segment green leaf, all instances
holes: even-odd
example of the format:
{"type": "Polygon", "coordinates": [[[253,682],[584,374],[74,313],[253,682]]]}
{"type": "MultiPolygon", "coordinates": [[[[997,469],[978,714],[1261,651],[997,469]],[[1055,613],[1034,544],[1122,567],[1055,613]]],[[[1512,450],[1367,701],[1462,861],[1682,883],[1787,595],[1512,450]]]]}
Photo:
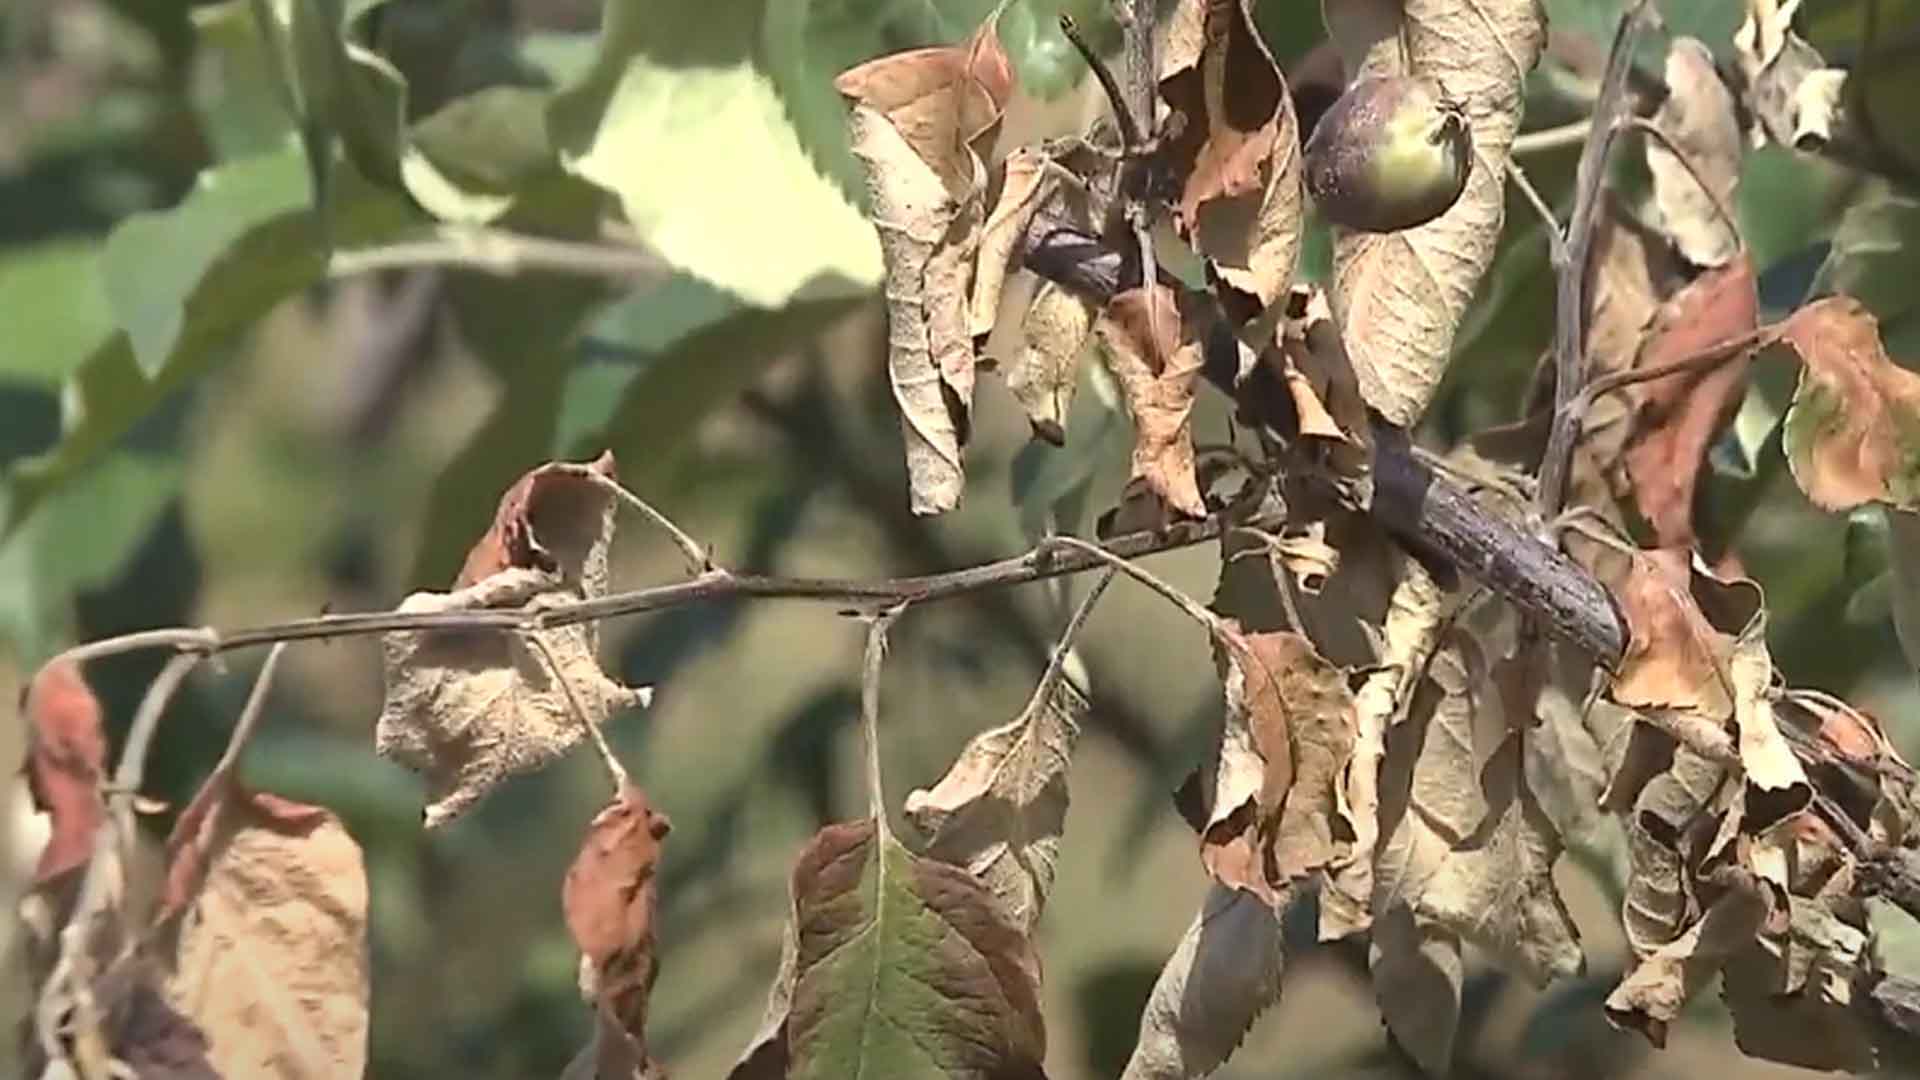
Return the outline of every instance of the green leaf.
{"type": "Polygon", "coordinates": [[[811,159],[757,50],[768,6],[754,0],[721,0],[695,5],[663,0],[609,0],[598,58],[586,80],[556,97],[549,115],[550,128],[568,169],[616,194],[641,241],[673,264],[758,306],[776,307],[800,295],[815,297],[867,292],[880,278],[879,248],[873,228],[811,159]]]}
{"type": "MultiPolygon", "coordinates": [[[[60,441],[42,455],[13,463],[0,484],[0,538],[13,532],[38,501],[96,458],[173,392],[230,355],[229,345],[280,301],[325,277],[328,261],[323,231],[309,205],[309,188],[299,150],[287,145],[279,154],[228,164],[204,173],[184,202],[175,209],[130,217],[109,239],[103,265],[107,296],[123,328],[95,342],[62,388],[63,428],[60,441]]],[[[372,244],[402,234],[417,220],[407,206],[342,170],[332,234],[344,243],[372,244]]]]}
{"type": "Polygon", "coordinates": [[[0,253],[0,311],[10,313],[6,347],[0,350],[0,376],[44,386],[56,386],[113,327],[112,314],[100,281],[101,245],[96,241],[76,238],[56,240],[0,253]]]}
{"type": "Polygon", "coordinates": [[[1885,324],[1909,314],[1920,304],[1912,285],[1920,276],[1920,201],[1884,186],[1869,197],[1851,203],[1835,230],[1829,252],[1816,280],[1815,291],[1848,294],[1862,301],[1885,324]]]}
{"type": "Polygon", "coordinates": [[[249,0],[228,0],[222,3],[194,8],[191,14],[200,73],[189,88],[193,104],[218,160],[230,160],[277,150],[294,130],[287,89],[281,81],[281,67],[267,51],[273,44],[264,39],[249,0]]]}
{"type": "Polygon", "coordinates": [[[1028,941],[1006,921],[989,890],[962,869],[913,855],[870,820],[824,827],[800,856],[793,875],[797,952],[793,992],[787,1024],[788,1076],[795,1078],[916,1077],[1040,1077],[1045,1039],[1038,999],[1038,958],[1028,941]]]}
{"type": "Polygon", "coordinates": [[[15,531],[0,547],[0,639],[11,640],[17,657],[35,659],[45,656],[70,637],[73,599],[78,592],[103,586],[115,579],[180,489],[181,469],[177,460],[124,451],[110,456],[74,483],[55,494],[27,526],[15,531]]]}

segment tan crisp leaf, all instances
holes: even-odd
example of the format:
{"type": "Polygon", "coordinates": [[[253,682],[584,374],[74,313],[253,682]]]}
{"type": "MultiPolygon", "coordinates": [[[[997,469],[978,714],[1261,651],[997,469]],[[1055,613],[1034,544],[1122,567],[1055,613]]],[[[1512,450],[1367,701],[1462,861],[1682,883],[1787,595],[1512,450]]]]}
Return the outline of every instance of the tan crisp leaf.
{"type": "Polygon", "coordinates": [[[1004,283],[1034,215],[1057,190],[1065,172],[1042,151],[1031,147],[1019,147],[1010,152],[1002,165],[999,195],[981,229],[970,303],[970,333],[978,340],[991,332],[997,320],[1004,283]]]}
{"type": "Polygon", "coordinates": [[[1456,630],[1433,660],[1428,680],[1418,688],[1410,715],[1389,733],[1380,809],[1382,840],[1376,861],[1373,906],[1376,920],[1395,905],[1406,905],[1420,925],[1446,929],[1492,953],[1535,983],[1579,972],[1585,963],[1576,931],[1551,877],[1562,843],[1525,781],[1521,744],[1530,714],[1509,716],[1519,704],[1504,703],[1469,637],[1456,630]]]}
{"type": "Polygon", "coordinates": [[[582,956],[581,991],[596,1007],[595,1039],[579,1058],[592,1061],[592,1075],[608,1080],[647,1075],[655,1067],[647,1050],[645,1031],[649,1000],[656,976],[657,868],[662,842],[672,829],[667,818],[653,810],[640,789],[626,785],[592,821],[563,883],[562,908],[569,931],[582,956]]]}
{"type": "Polygon", "coordinates": [[[1652,121],[1685,158],[1684,162],[1658,138],[1646,140],[1646,156],[1657,208],[1680,253],[1696,266],[1720,267],[1735,256],[1741,245],[1737,223],[1721,210],[1732,212],[1744,151],[1731,95],[1717,73],[1711,51],[1697,39],[1679,36],[1671,44],[1664,69],[1669,92],[1652,121]]]}
{"type": "Polygon", "coordinates": [[[1355,726],[1354,704],[1342,672],[1323,658],[1305,636],[1287,631],[1244,634],[1228,623],[1217,643],[1226,703],[1224,728],[1217,757],[1201,798],[1210,811],[1201,839],[1202,861],[1219,883],[1246,889],[1276,905],[1292,882],[1328,865],[1341,852],[1336,840],[1338,786],[1352,752],[1355,726]]]}
{"type": "MultiPolygon", "coordinates": [[[[423,821],[431,829],[454,819],[505,778],[550,764],[586,736],[582,720],[601,726],[616,711],[645,704],[651,691],[617,684],[598,666],[596,625],[591,621],[537,633],[557,672],[530,636],[491,631],[439,630],[387,634],[383,642],[386,696],[375,734],[378,753],[426,773],[430,799],[423,821]]],[[[607,583],[607,549],[613,530],[613,500],[587,473],[612,474],[610,454],[592,465],[549,464],[531,471],[504,496],[494,526],[470,554],[460,587],[449,593],[416,592],[400,605],[404,613],[531,609],[605,594],[607,583]]]]}
{"type": "Polygon", "coordinates": [[[1819,150],[1832,136],[1841,112],[1847,72],[1827,67],[1820,53],[1791,29],[1791,19],[1797,5],[1776,0],[1747,0],[1745,19],[1733,36],[1736,63],[1746,86],[1744,102],[1754,121],[1752,140],[1757,147],[1769,139],[1775,144],[1809,152],[1819,150]]]}
{"type": "Polygon", "coordinates": [[[1206,258],[1226,284],[1268,306],[1285,294],[1296,267],[1302,233],[1303,193],[1298,126],[1286,82],[1250,18],[1245,0],[1183,0],[1175,15],[1160,81],[1161,94],[1179,119],[1175,137],[1165,153],[1171,174],[1182,187],[1175,209],[1175,224],[1196,252],[1206,258]]]}
{"type": "Polygon", "coordinates": [[[906,815],[930,840],[923,854],[964,867],[990,889],[1018,929],[1031,935],[1051,889],[1068,805],[1067,771],[1080,723],[1091,706],[1062,667],[1051,683],[1039,686],[1022,713],[1011,722],[973,736],[947,773],[933,788],[911,791],[905,803],[906,815]]]}
{"type": "Polygon", "coordinates": [[[1210,1075],[1232,1054],[1256,1018],[1279,999],[1285,956],[1279,912],[1250,893],[1215,883],[1157,979],[1141,1017],[1139,1040],[1121,1080],[1193,1080],[1210,1075]]]}
{"type": "Polygon", "coordinates": [[[1151,288],[1135,288],[1114,295],[1095,327],[1108,363],[1127,400],[1136,430],[1131,472],[1168,505],[1192,517],[1204,516],[1206,509],[1199,490],[1190,425],[1196,379],[1202,367],[1202,328],[1198,312],[1185,310],[1170,287],[1158,284],[1151,288]]]}
{"type": "Polygon", "coordinates": [[[865,170],[872,214],[879,233],[885,265],[889,331],[889,377],[901,416],[913,513],[941,513],[958,505],[964,484],[961,450],[966,434],[972,391],[974,355],[968,308],[972,262],[983,214],[980,189],[984,182],[984,165],[970,155],[976,179],[956,194],[915,152],[905,137],[876,110],[856,104],[850,120],[852,145],[865,170]]]}
{"type": "Polygon", "coordinates": [[[1622,923],[1628,945],[1636,957],[1648,957],[1681,936],[1692,914],[1689,860],[1700,856],[1697,838],[1690,842],[1690,836],[1719,791],[1727,773],[1726,767],[1685,747],[1673,748],[1669,744],[1672,764],[1642,787],[1625,821],[1628,831],[1629,871],[1623,903],[1622,923]]]}
{"type": "Polygon", "coordinates": [[[370,979],[366,930],[368,889],[361,850],[331,812],[264,793],[237,792],[206,831],[191,835],[176,856],[197,858],[203,869],[196,891],[163,936],[164,998],[209,1036],[209,1060],[222,1076],[305,1078],[362,1075],[366,1062],[370,979]]]}
{"type": "Polygon", "coordinates": [[[1035,434],[1054,445],[1064,445],[1066,426],[1078,380],[1080,355],[1092,331],[1098,309],[1090,300],[1050,280],[1039,285],[1022,320],[1022,341],[1013,360],[1002,365],[1003,378],[1010,393],[1026,412],[1035,434]]]}
{"type": "MultiPolygon", "coordinates": [[[[1632,409],[1629,435],[1615,475],[1615,490],[1633,503],[1650,526],[1656,548],[1694,546],[1693,507],[1695,488],[1709,448],[1744,399],[1751,353],[1743,351],[1716,365],[1634,385],[1626,390],[1632,409]]],[[[1643,371],[1671,364],[1752,332],[1758,321],[1758,301],[1752,265],[1744,252],[1730,254],[1719,268],[1705,272],[1662,305],[1632,366],[1643,371]]]]}
{"type": "Polygon", "coordinates": [[[985,136],[998,126],[1014,88],[1014,72],[991,19],[981,25],[967,41],[955,45],[920,48],[875,58],[840,74],[835,81],[836,89],[844,96],[877,113],[956,194],[977,185],[971,160],[985,136]]]}
{"type": "Polygon", "coordinates": [[[1369,404],[1397,426],[1410,427],[1420,418],[1442,376],[1459,321],[1492,259],[1502,228],[1509,147],[1520,123],[1523,81],[1537,61],[1546,35],[1538,0],[1488,0],[1468,5],[1449,0],[1406,0],[1395,26],[1391,5],[1374,0],[1325,4],[1329,33],[1347,56],[1365,56],[1349,66],[1349,76],[1419,74],[1436,78],[1451,97],[1463,101],[1471,128],[1474,157],[1464,193],[1448,211],[1429,223],[1396,233],[1380,234],[1335,230],[1332,300],[1362,392],[1369,404]]]}
{"type": "Polygon", "coordinates": [[[1738,950],[1751,945],[1770,908],[1765,889],[1748,877],[1731,870],[1726,877],[1739,879],[1709,907],[1702,918],[1677,938],[1653,952],[1630,971],[1606,999],[1607,1017],[1617,1026],[1640,1030],[1655,1047],[1664,1047],[1668,1026],[1688,1001],[1738,950]]]}
{"type": "Polygon", "coordinates": [[[1896,365],[1888,356],[1876,320],[1858,300],[1840,295],[1801,307],[1785,324],[1784,341],[1800,356],[1803,368],[1786,421],[1784,445],[1794,477],[1810,500],[1825,509],[1839,511],[1876,501],[1905,511],[1920,510],[1920,374],[1896,365]]]}

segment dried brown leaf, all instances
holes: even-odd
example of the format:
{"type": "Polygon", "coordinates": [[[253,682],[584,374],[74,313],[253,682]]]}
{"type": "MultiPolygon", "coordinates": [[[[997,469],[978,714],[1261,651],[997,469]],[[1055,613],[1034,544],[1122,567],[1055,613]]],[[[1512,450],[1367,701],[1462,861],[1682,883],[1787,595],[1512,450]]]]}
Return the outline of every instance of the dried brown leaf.
{"type": "Polygon", "coordinates": [[[923,854],[963,867],[989,888],[1022,933],[1032,934],[1052,886],[1068,805],[1067,771],[1080,725],[1091,705],[1061,667],[1050,685],[1040,686],[1018,718],[974,736],[935,787],[912,791],[905,802],[905,814],[929,840],[923,854]]]}
{"type": "MultiPolygon", "coordinates": [[[[1742,351],[1713,366],[1636,384],[1629,389],[1634,414],[1615,489],[1633,502],[1652,529],[1656,548],[1694,546],[1693,505],[1695,488],[1709,448],[1744,397],[1751,353],[1742,351]]],[[[1758,301],[1752,266],[1745,254],[1733,254],[1720,268],[1707,271],[1661,306],[1634,367],[1652,369],[1686,359],[1711,347],[1750,334],[1758,324],[1758,301]]]]}
{"type": "Polygon", "coordinates": [[[1228,623],[1216,644],[1226,699],[1225,722],[1217,758],[1201,792],[1209,813],[1201,838],[1202,861],[1219,883],[1248,890],[1277,905],[1292,883],[1328,865],[1340,853],[1338,787],[1352,752],[1355,729],[1354,703],[1342,672],[1323,658],[1305,636],[1287,631],[1244,634],[1228,623]]]}
{"type": "Polygon", "coordinates": [[[1665,1047],[1667,1028],[1691,997],[1724,966],[1729,958],[1750,944],[1772,910],[1767,891],[1750,876],[1731,870],[1722,876],[1730,883],[1700,918],[1681,935],[1653,952],[1636,965],[1610,994],[1605,1005],[1609,1020],[1619,1027],[1640,1030],[1655,1047],[1665,1047]]]}
{"type": "Polygon", "coordinates": [[[1800,309],[1784,323],[1784,341],[1799,355],[1803,368],[1786,421],[1785,448],[1794,477],[1810,500],[1823,509],[1839,511],[1875,501],[1904,510],[1920,509],[1920,374],[1895,365],[1888,356],[1876,320],[1858,300],[1842,296],[1819,300],[1800,309]]]}
{"type": "Polygon", "coordinates": [[[1003,365],[1003,377],[1010,393],[1023,407],[1037,436],[1055,445],[1064,445],[1066,427],[1078,381],[1080,357],[1093,328],[1098,309],[1092,301],[1050,280],[1040,285],[1022,318],[1022,341],[1012,361],[1003,365]]]}
{"type": "Polygon", "coordinates": [[[1420,418],[1443,374],[1459,320],[1491,261],[1502,230],[1508,151],[1520,123],[1523,81],[1536,63],[1546,36],[1538,0],[1490,0],[1466,6],[1450,0],[1344,0],[1324,7],[1329,34],[1347,58],[1349,77],[1414,74],[1436,78],[1450,96],[1464,103],[1471,128],[1474,156],[1465,191],[1454,205],[1437,219],[1405,231],[1383,234],[1335,230],[1332,301],[1362,393],[1369,404],[1394,424],[1409,428],[1420,418]]]}
{"type": "Polygon", "coordinates": [[[1376,919],[1396,905],[1407,905],[1419,925],[1445,929],[1489,951],[1536,983],[1579,972],[1585,966],[1576,931],[1552,880],[1552,868],[1561,851],[1561,841],[1527,785],[1521,744],[1534,703],[1503,700],[1511,693],[1493,678],[1464,630],[1451,632],[1416,692],[1409,716],[1389,732],[1381,780],[1380,827],[1383,837],[1374,868],[1373,909],[1376,919]]]}
{"type": "Polygon", "coordinates": [[[1736,1046],[1748,1056],[1810,1069],[1857,1074],[1871,1073],[1880,1063],[1874,1033],[1856,999],[1855,987],[1868,984],[1874,965],[1862,914],[1857,926],[1820,901],[1794,901],[1789,934],[1777,943],[1764,935],[1727,962],[1721,988],[1733,1021],[1736,1046]]]}
{"type": "Polygon", "coordinates": [[[1645,958],[1676,941],[1697,913],[1689,866],[1698,863],[1714,822],[1705,813],[1718,796],[1729,773],[1725,766],[1684,747],[1672,750],[1672,764],[1642,787],[1628,818],[1629,870],[1622,911],[1622,923],[1627,941],[1635,956],[1645,958]]]}
{"type": "Polygon", "coordinates": [[[95,834],[106,815],[99,788],[105,777],[107,745],[103,730],[100,705],[73,662],[49,664],[36,673],[23,696],[23,709],[29,744],[23,769],[35,809],[49,814],[50,833],[34,870],[33,884],[40,887],[85,864],[92,852],[95,834]]]}
{"type": "Polygon", "coordinates": [[[965,43],[921,48],[879,57],[847,70],[835,79],[838,92],[881,116],[927,166],[934,170],[956,195],[977,185],[971,159],[981,140],[997,126],[1014,91],[1014,73],[993,21],[988,20],[965,43]]]}
{"type": "Polygon", "coordinates": [[[1637,552],[1618,595],[1631,637],[1609,692],[1616,701],[1632,708],[1681,710],[1720,724],[1733,716],[1733,690],[1726,668],[1732,640],[1709,623],[1691,594],[1692,570],[1686,549],[1662,549],[1637,552]]]}
{"type": "Polygon", "coordinates": [[[980,231],[975,273],[972,283],[969,331],[978,340],[991,332],[998,319],[1002,292],[1008,271],[1012,269],[1033,216],[1058,190],[1065,171],[1042,150],[1021,146],[1011,151],[1000,167],[1001,179],[998,196],[980,231]]]}
{"type": "MultiPolygon", "coordinates": [[[[375,734],[378,753],[426,773],[430,799],[423,821],[431,829],[457,817],[506,777],[544,767],[586,737],[585,722],[601,726],[616,711],[645,704],[651,692],[619,685],[605,674],[597,661],[597,625],[590,621],[537,633],[559,670],[551,669],[539,648],[520,635],[488,630],[438,630],[387,634],[383,643],[386,696],[375,734]]],[[[588,471],[611,475],[611,454],[589,466],[554,463],[533,470],[505,494],[494,526],[470,554],[461,586],[449,593],[417,592],[401,603],[402,612],[442,612],[536,608],[604,595],[608,582],[607,551],[613,532],[613,502],[606,490],[586,477],[588,471]]]]}
{"type": "Polygon", "coordinates": [[[1182,188],[1175,207],[1175,224],[1196,252],[1206,258],[1228,286],[1253,296],[1263,309],[1284,295],[1296,268],[1302,232],[1303,206],[1299,131],[1285,80],[1253,24],[1244,0],[1185,0],[1176,11],[1161,72],[1160,93],[1179,119],[1165,156],[1171,175],[1182,188]]]}
{"type": "Polygon", "coordinates": [[[595,1003],[597,1020],[594,1050],[598,1075],[605,1080],[658,1073],[647,1052],[645,1036],[648,1002],[658,971],[655,936],[658,903],[657,870],[661,846],[671,827],[667,818],[653,810],[643,792],[629,784],[593,819],[563,883],[562,906],[568,928],[582,955],[582,993],[595,1003]]]}
{"type": "Polygon", "coordinates": [[[1207,513],[1198,485],[1190,424],[1196,380],[1203,364],[1201,313],[1163,284],[1150,288],[1135,288],[1116,294],[1095,326],[1109,366],[1125,396],[1136,428],[1131,470],[1167,505],[1194,518],[1207,513]]]}
{"type": "Polygon", "coordinates": [[[195,820],[208,827],[186,833],[174,859],[193,859],[203,868],[197,888],[162,935],[166,1001],[205,1032],[211,1043],[209,1058],[220,1075],[255,1077],[359,1076],[366,1064],[370,968],[366,932],[368,892],[361,850],[332,812],[260,792],[234,791],[220,813],[195,820]]]}
{"type": "Polygon", "coordinates": [[[1736,223],[1721,210],[1732,210],[1744,153],[1733,97],[1717,73],[1712,55],[1704,43],[1689,37],[1675,37],[1665,62],[1666,97],[1652,122],[1684,157],[1684,161],[1658,139],[1647,139],[1645,152],[1656,204],[1667,232],[1684,258],[1700,267],[1720,267],[1736,256],[1742,246],[1736,223]]]}
{"type": "Polygon", "coordinates": [[[1756,146],[1766,140],[1802,151],[1816,151],[1831,138],[1841,115],[1846,71],[1826,67],[1821,54],[1791,28],[1794,5],[1771,0],[1747,0],[1745,19],[1733,37],[1736,64],[1744,83],[1742,99],[1754,122],[1753,140],[1756,146]]]}
{"type": "Polygon", "coordinates": [[[1279,1000],[1285,955],[1279,912],[1249,892],[1214,883],[1200,909],[1158,977],[1141,1016],[1139,1040],[1121,1080],[1195,1080],[1209,1075],[1231,1056],[1258,1015],[1279,1000]]]}

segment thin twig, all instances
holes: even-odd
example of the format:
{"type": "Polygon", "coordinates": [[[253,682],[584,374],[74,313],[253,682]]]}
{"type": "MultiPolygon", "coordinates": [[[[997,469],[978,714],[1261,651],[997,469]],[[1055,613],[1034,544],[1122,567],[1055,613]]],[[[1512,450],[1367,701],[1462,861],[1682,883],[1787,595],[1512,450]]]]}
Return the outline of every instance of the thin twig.
{"type": "Polygon", "coordinates": [[[1514,156],[1525,156],[1583,144],[1587,138],[1592,120],[1584,118],[1557,126],[1523,133],[1515,137],[1510,147],[1510,153],[1514,156]]]}
{"type": "Polygon", "coordinates": [[[1547,240],[1552,265],[1557,269],[1566,266],[1569,256],[1565,238],[1562,233],[1560,223],[1551,207],[1531,182],[1518,162],[1510,159],[1508,163],[1508,176],[1529,202],[1541,218],[1547,240]]]}
{"type": "Polygon", "coordinates": [[[519,635],[539,655],[551,678],[558,684],[577,722],[582,725],[608,773],[616,795],[627,790],[630,785],[630,775],[614,753],[600,726],[591,720],[546,642],[536,632],[519,635]]]}
{"type": "Polygon", "coordinates": [[[1115,115],[1115,121],[1123,142],[1123,153],[1133,153],[1145,143],[1142,132],[1117,78],[1106,63],[1083,37],[1076,22],[1070,14],[1062,12],[1059,17],[1059,26],[1063,34],[1080,55],[1103,90],[1115,115]]]}
{"type": "Polygon", "coordinates": [[[199,653],[187,652],[173,656],[152,682],[135,713],[114,777],[114,794],[109,799],[130,824],[132,802],[143,781],[146,756],[162,715],[183,680],[203,658],[199,653]]]}
{"type": "MultiPolygon", "coordinates": [[[[493,630],[523,633],[734,598],[778,598],[830,603],[852,610],[900,602],[930,602],[1097,569],[1107,560],[1080,552],[1047,551],[1047,541],[1023,554],[953,571],[893,579],[798,578],[710,571],[690,580],[530,609],[431,612],[390,611],[325,615],[225,632],[212,629],[146,631],[100,640],[59,655],[55,660],[90,659],[149,648],[168,647],[203,657],[280,642],[431,630],[493,630]]],[[[1128,560],[1216,540],[1230,523],[1230,511],[1206,518],[1115,538],[1102,548],[1107,556],[1128,560]]],[[[1277,515],[1258,515],[1232,524],[1275,528],[1281,523],[1277,515]]]]}
{"type": "Polygon", "coordinates": [[[265,710],[265,706],[277,667],[288,643],[279,641],[269,652],[256,678],[251,691],[220,760],[215,766],[211,776],[229,775],[235,771],[246,746],[257,728],[265,710]]]}
{"type": "Polygon", "coordinates": [[[583,474],[593,483],[608,491],[621,501],[647,518],[654,526],[667,533],[686,559],[689,575],[696,577],[716,569],[709,551],[701,545],[663,513],[653,507],[614,478],[588,468],[583,474]]]}
{"type": "Polygon", "coordinates": [[[1076,640],[1096,605],[1113,579],[1117,571],[1109,568],[1095,579],[1088,592],[1071,613],[1049,653],[1048,660],[1023,715],[1030,715],[1044,706],[1054,684],[1059,679],[1072,652],[1076,640]]]}
{"type": "Polygon", "coordinates": [[[870,814],[880,835],[890,835],[881,773],[878,728],[880,685],[887,645],[887,635],[892,624],[907,608],[909,602],[902,602],[868,615],[861,679],[861,715],[866,754],[865,762],[870,814]]]}
{"type": "Polygon", "coordinates": [[[1555,369],[1555,410],[1546,449],[1541,460],[1538,505],[1544,519],[1554,518],[1564,503],[1573,448],[1584,420],[1577,407],[1583,379],[1587,300],[1585,286],[1589,247],[1600,208],[1607,160],[1618,130],[1619,117],[1627,105],[1627,82],[1633,51],[1646,16],[1647,0],[1640,0],[1621,18],[1576,174],[1575,199],[1568,224],[1565,263],[1558,268],[1556,296],[1555,369]]]}
{"type": "Polygon", "coordinates": [[[1135,564],[1091,543],[1073,537],[1055,536],[1042,543],[1043,550],[1058,549],[1068,551],[1076,551],[1105,563],[1115,569],[1132,577],[1179,608],[1215,636],[1221,631],[1221,620],[1197,601],[1169,583],[1135,564]]]}
{"type": "Polygon", "coordinates": [[[657,255],[642,249],[609,244],[561,240],[488,228],[442,225],[427,238],[377,247],[334,252],[328,264],[328,276],[342,278],[383,270],[442,266],[504,276],[536,271],[583,277],[652,281],[664,279],[669,269],[657,255]]]}

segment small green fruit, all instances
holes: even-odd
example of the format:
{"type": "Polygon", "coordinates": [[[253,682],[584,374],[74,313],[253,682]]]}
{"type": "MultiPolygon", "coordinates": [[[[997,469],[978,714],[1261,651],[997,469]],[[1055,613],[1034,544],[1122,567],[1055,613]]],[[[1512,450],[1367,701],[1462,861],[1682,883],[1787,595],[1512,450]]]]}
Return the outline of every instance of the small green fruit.
{"type": "Polygon", "coordinates": [[[1305,146],[1304,161],[1306,187],[1325,216],[1337,224],[1361,231],[1392,232],[1417,226],[1440,216],[1458,199],[1465,186],[1471,163],[1471,133],[1462,105],[1448,97],[1434,79],[1422,77],[1371,77],[1354,82],[1321,118],[1305,146]]]}

